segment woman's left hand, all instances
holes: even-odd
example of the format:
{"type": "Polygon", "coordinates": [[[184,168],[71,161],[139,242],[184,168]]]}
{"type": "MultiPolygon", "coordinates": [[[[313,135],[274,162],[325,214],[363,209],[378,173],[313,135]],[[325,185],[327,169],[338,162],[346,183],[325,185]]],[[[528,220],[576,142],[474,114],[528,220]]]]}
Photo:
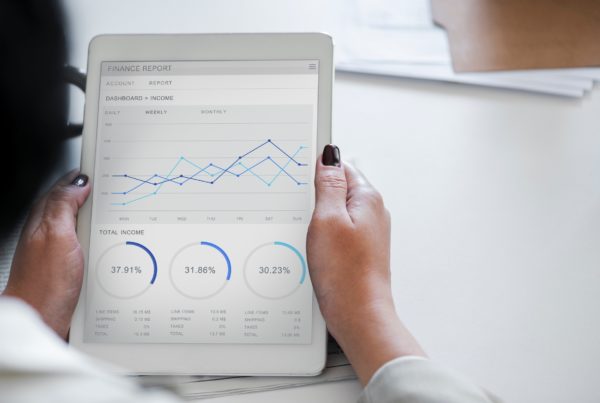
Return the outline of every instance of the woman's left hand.
{"type": "Polygon", "coordinates": [[[75,230],[77,213],[89,195],[90,189],[87,176],[71,172],[57,182],[50,191],[34,204],[22,232],[14,257],[10,275],[4,295],[22,299],[39,312],[45,322],[63,339],[67,338],[73,313],[80,293],[83,276],[84,257],[75,230]]]}

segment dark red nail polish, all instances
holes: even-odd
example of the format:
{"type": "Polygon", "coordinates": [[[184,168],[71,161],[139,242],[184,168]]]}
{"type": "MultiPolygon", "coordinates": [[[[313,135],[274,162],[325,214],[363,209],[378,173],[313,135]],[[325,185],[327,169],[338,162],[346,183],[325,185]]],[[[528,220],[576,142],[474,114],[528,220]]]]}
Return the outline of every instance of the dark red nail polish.
{"type": "Polygon", "coordinates": [[[81,174],[74,178],[75,179],[71,182],[72,184],[73,185],[79,187],[84,187],[87,183],[89,179],[89,177],[88,176],[84,174],[81,174]]]}
{"type": "Polygon", "coordinates": [[[341,157],[339,148],[333,144],[329,144],[324,147],[322,158],[322,164],[329,166],[335,166],[339,167],[341,164],[341,157]]]}

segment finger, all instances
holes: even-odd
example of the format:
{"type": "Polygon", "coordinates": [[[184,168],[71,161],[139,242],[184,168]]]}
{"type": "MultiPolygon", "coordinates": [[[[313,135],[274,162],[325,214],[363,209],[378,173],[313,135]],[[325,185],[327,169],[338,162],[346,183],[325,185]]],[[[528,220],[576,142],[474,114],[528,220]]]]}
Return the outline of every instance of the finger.
{"type": "Polygon", "coordinates": [[[351,164],[347,163],[344,165],[346,178],[348,185],[348,191],[349,195],[353,192],[358,192],[366,190],[373,188],[372,186],[362,172],[351,164]]]}
{"type": "Polygon", "coordinates": [[[26,226],[26,230],[32,230],[36,228],[43,219],[53,221],[59,220],[67,225],[75,225],[76,217],[78,211],[89,195],[91,189],[87,175],[81,175],[77,170],[73,170],[58,180],[52,187],[48,193],[35,203],[31,211],[26,226]]]}
{"type": "Polygon", "coordinates": [[[350,216],[354,219],[364,216],[369,216],[384,210],[383,200],[379,192],[371,185],[362,172],[349,164],[344,164],[345,172],[348,185],[348,192],[347,209],[350,216]]]}
{"type": "Polygon", "coordinates": [[[333,214],[347,216],[346,204],[347,192],[347,186],[346,177],[339,155],[339,148],[328,144],[325,149],[323,154],[317,161],[315,180],[316,200],[315,212],[319,214],[324,214],[329,215],[333,214]],[[332,152],[335,152],[335,154],[332,161],[332,152]],[[324,161],[328,164],[333,165],[326,165],[324,161]]]}
{"type": "Polygon", "coordinates": [[[56,220],[74,225],[76,220],[77,213],[87,198],[91,189],[88,183],[88,176],[79,174],[70,180],[66,177],[61,178],[51,190],[48,195],[43,215],[52,220],[56,220]]]}
{"type": "MultiPolygon", "coordinates": [[[[25,231],[29,229],[37,227],[42,217],[50,191],[45,193],[36,200],[33,204],[30,209],[24,229],[25,231]]],[[[58,180],[51,188],[52,189],[60,184],[68,183],[72,181],[79,173],[77,169],[73,169],[58,180]]]]}

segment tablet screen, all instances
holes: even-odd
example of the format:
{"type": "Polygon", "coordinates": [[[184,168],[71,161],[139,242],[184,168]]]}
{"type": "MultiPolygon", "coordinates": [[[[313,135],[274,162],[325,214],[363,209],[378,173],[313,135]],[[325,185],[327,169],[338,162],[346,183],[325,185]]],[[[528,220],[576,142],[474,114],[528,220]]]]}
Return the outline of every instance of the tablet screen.
{"type": "Polygon", "coordinates": [[[306,264],[305,237],[314,202],[313,178],[316,149],[318,84],[318,60],[267,61],[210,61],[102,62],[101,72],[90,245],[86,286],[84,341],[96,343],[236,343],[311,344],[313,297],[306,264]]]}

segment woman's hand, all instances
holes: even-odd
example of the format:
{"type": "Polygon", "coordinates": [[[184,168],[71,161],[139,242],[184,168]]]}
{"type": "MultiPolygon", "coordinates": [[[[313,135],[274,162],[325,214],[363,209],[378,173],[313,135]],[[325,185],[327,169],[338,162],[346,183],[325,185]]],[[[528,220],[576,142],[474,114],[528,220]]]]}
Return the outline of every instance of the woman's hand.
{"type": "Polygon", "coordinates": [[[325,147],[322,160],[317,163],[316,176],[316,206],[308,232],[307,247],[308,262],[312,281],[320,308],[330,331],[347,355],[362,383],[366,384],[376,370],[388,361],[397,357],[409,355],[424,356],[424,352],[399,319],[395,311],[390,284],[390,216],[384,205],[382,197],[355,168],[341,162],[339,148],[330,145],[325,147]]]}
{"type": "Polygon", "coordinates": [[[68,334],[73,313],[80,293],[83,276],[83,254],[75,230],[77,212],[87,198],[90,192],[87,176],[72,172],[57,182],[49,192],[34,204],[23,230],[15,253],[8,283],[4,295],[20,298],[28,303],[40,313],[44,321],[61,337],[66,339],[68,334]]]}

